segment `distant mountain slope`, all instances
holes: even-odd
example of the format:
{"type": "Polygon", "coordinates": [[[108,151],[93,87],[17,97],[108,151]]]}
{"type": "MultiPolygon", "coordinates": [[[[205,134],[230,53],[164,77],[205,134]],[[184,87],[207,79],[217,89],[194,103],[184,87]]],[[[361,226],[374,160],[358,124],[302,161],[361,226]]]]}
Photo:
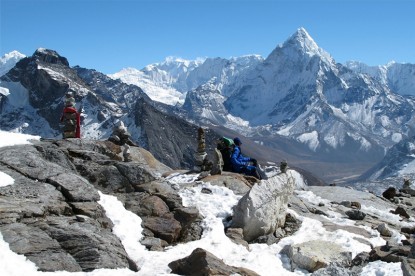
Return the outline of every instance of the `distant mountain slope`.
{"type": "Polygon", "coordinates": [[[393,177],[407,177],[415,181],[415,137],[411,137],[401,141],[389,149],[382,161],[377,164],[370,169],[361,176],[361,180],[382,180],[393,177]]]}
{"type": "Polygon", "coordinates": [[[207,83],[209,83],[214,86],[216,90],[222,91],[229,84],[233,82],[234,77],[251,68],[263,60],[263,58],[257,55],[245,56],[227,59],[219,58],[214,58],[200,59],[192,61],[169,57],[164,62],[152,64],[147,66],[141,70],[131,68],[127,68],[109,76],[115,79],[119,79],[126,83],[136,85],[142,88],[153,100],[172,105],[179,104],[183,104],[186,93],[187,92],[207,83]]]}
{"type": "Polygon", "coordinates": [[[326,163],[335,162],[344,162],[346,170],[358,167],[360,173],[383,158],[385,151],[401,140],[414,134],[415,112],[415,103],[413,97],[406,96],[414,86],[413,65],[390,64],[381,70],[371,68],[369,73],[350,64],[343,65],[335,62],[334,58],[324,50],[320,48],[304,28],[299,28],[291,37],[274,49],[266,59],[250,56],[244,60],[206,59],[198,62],[169,60],[162,64],[152,65],[141,71],[149,80],[181,93],[187,93],[182,107],[185,111],[181,115],[192,121],[224,126],[253,139],[260,137],[270,145],[282,146],[272,140],[278,141],[283,136],[296,143],[297,147],[314,161],[326,163]]]}
{"type": "Polygon", "coordinates": [[[277,47],[266,59],[247,75],[240,76],[231,95],[224,103],[230,114],[248,121],[251,125],[263,129],[267,124],[270,135],[278,133],[307,145],[317,156],[332,155],[333,159],[344,158],[348,160],[359,159],[375,161],[382,157],[384,150],[412,132],[411,125],[414,119],[414,100],[395,94],[374,79],[367,75],[358,74],[336,62],[329,54],[317,46],[305,29],[301,28],[285,42],[277,47]]]}
{"type": "MultiPolygon", "coordinates": [[[[403,138],[413,133],[412,124],[414,120],[414,100],[395,93],[394,87],[400,87],[401,92],[407,88],[414,87],[413,65],[389,65],[389,78],[366,74],[351,70],[352,66],[344,66],[336,62],[331,55],[319,47],[304,28],[299,28],[287,41],[279,45],[275,49],[265,60],[258,56],[248,56],[226,60],[220,58],[191,61],[169,58],[164,63],[150,65],[142,70],[137,70],[135,83],[141,80],[163,89],[158,95],[162,97],[169,93],[172,98],[177,98],[178,93],[187,93],[183,103],[190,120],[221,124],[250,136],[260,132],[264,135],[283,135],[304,144],[317,154],[353,155],[350,159],[356,158],[355,154],[366,159],[379,160],[385,150],[403,138]],[[390,86],[384,86],[388,78],[390,86]],[[408,77],[399,78],[403,74],[408,77]]],[[[129,74],[120,72],[117,76],[130,83],[129,74]]]]}
{"type": "Polygon", "coordinates": [[[401,95],[406,95],[415,96],[415,64],[390,62],[386,65],[378,66],[369,66],[363,63],[356,61],[351,61],[346,63],[346,66],[355,72],[363,74],[367,74],[377,80],[382,84],[388,87],[392,91],[401,95]]]}
{"type": "MultiPolygon", "coordinates": [[[[61,137],[59,121],[63,107],[63,98],[67,91],[74,91],[77,107],[83,106],[82,138],[107,139],[111,133],[115,121],[121,120],[125,123],[132,135],[133,139],[143,147],[147,148],[160,160],[172,168],[193,168],[193,154],[197,148],[197,132],[198,126],[191,124],[176,116],[157,110],[157,106],[138,86],[126,84],[118,80],[114,80],[97,71],[79,67],[71,68],[66,58],[60,56],[56,51],[45,49],[38,49],[32,56],[22,59],[5,76],[1,77],[0,89],[0,123],[2,130],[34,134],[47,138],[57,138],[61,137]]],[[[206,141],[211,150],[218,136],[211,131],[207,131],[206,141]]]]}
{"type": "MultiPolygon", "coordinates": [[[[232,58],[206,58],[193,61],[171,58],[161,63],[150,64],[141,70],[128,68],[109,77],[94,70],[77,67],[70,68],[64,58],[50,53],[43,56],[39,50],[33,57],[23,59],[0,80],[0,123],[7,129],[53,137],[60,136],[59,124],[56,119],[60,112],[63,94],[69,90],[77,91],[77,103],[81,103],[85,106],[84,135],[93,138],[108,137],[113,123],[120,119],[126,123],[137,142],[151,150],[152,136],[159,145],[175,133],[172,129],[177,128],[188,134],[192,131],[183,126],[169,126],[168,135],[156,135],[157,130],[145,129],[137,110],[161,123],[153,124],[164,130],[164,125],[177,121],[172,117],[180,117],[183,124],[205,125],[211,128],[221,127],[274,150],[279,153],[263,160],[274,161],[283,156],[318,175],[325,175],[327,181],[357,176],[381,160],[389,148],[415,134],[415,99],[411,90],[414,86],[414,65],[391,63],[382,67],[369,67],[356,62],[344,65],[337,63],[331,55],[319,47],[304,28],[299,28],[292,36],[274,49],[266,59],[255,55],[232,58]]],[[[181,137],[174,141],[168,149],[169,153],[187,152],[179,164],[189,164],[191,158],[187,149],[182,146],[179,151],[172,145],[180,142],[181,137]]],[[[163,151],[163,146],[154,145],[159,153],[152,152],[155,156],[174,162],[163,151]]],[[[267,151],[260,148],[265,157],[267,151]]]]}

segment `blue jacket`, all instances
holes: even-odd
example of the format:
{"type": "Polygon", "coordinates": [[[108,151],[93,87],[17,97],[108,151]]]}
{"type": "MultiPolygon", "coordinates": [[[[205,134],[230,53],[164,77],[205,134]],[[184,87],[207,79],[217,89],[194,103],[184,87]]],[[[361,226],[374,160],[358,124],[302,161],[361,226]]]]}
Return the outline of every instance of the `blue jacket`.
{"type": "Polygon", "coordinates": [[[240,172],[242,169],[248,165],[248,163],[251,159],[250,157],[246,157],[242,155],[241,150],[239,146],[235,146],[231,158],[232,167],[234,172],[240,172]]]}

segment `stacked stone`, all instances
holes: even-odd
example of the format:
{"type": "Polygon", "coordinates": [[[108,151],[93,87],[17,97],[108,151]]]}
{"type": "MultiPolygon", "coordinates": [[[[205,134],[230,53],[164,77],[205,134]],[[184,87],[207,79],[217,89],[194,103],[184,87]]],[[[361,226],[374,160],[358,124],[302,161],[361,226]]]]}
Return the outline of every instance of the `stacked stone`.
{"type": "Polygon", "coordinates": [[[197,172],[208,171],[210,171],[212,167],[212,162],[208,160],[206,150],[205,137],[205,133],[203,128],[199,126],[198,133],[198,147],[196,153],[194,154],[195,162],[194,170],[197,172]]]}
{"type": "Polygon", "coordinates": [[[132,161],[131,156],[130,150],[130,146],[137,146],[132,142],[131,137],[131,135],[127,130],[122,121],[121,121],[114,126],[112,135],[110,136],[108,140],[118,145],[123,146],[123,157],[125,162],[129,162],[132,161]]]}

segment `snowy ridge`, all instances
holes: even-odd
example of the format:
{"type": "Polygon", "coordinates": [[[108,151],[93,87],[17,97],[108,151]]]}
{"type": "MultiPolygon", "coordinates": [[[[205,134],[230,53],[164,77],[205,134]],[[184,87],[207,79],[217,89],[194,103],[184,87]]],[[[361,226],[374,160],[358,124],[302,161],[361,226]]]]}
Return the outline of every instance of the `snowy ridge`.
{"type": "Polygon", "coordinates": [[[127,68],[109,76],[114,79],[119,79],[126,83],[136,85],[142,88],[145,93],[153,100],[162,102],[170,105],[183,104],[187,92],[207,83],[214,85],[216,90],[222,91],[227,84],[232,83],[234,76],[238,75],[264,59],[257,55],[249,55],[251,56],[233,57],[229,59],[215,58],[200,58],[193,61],[185,60],[180,58],[168,57],[164,62],[152,64],[147,66],[141,70],[131,68],[127,68]]]}
{"type": "Polygon", "coordinates": [[[125,83],[138,86],[143,89],[143,90],[152,100],[164,103],[170,105],[183,104],[185,95],[180,92],[174,88],[170,86],[170,83],[162,81],[158,83],[153,80],[150,76],[145,74],[143,71],[133,68],[125,68],[118,72],[108,76],[114,79],[119,79],[125,83]]]}
{"type": "Polygon", "coordinates": [[[228,59],[218,58],[208,58],[192,61],[169,57],[163,62],[150,65],[142,70],[131,69],[114,74],[125,82],[138,85],[153,99],[172,105],[176,103],[183,104],[184,109],[190,114],[191,120],[203,120],[237,129],[247,135],[253,134],[266,127],[272,135],[282,135],[303,143],[316,153],[342,149],[355,149],[362,152],[379,151],[379,147],[386,149],[412,133],[411,124],[414,120],[414,100],[400,96],[415,94],[415,70],[413,65],[390,63],[385,66],[372,67],[356,62],[349,62],[344,66],[335,62],[329,53],[318,46],[305,28],[300,28],[283,43],[277,46],[265,60],[256,55],[228,59]]]}
{"type": "Polygon", "coordinates": [[[384,85],[390,88],[392,91],[401,95],[408,95],[415,96],[415,65],[406,63],[399,63],[392,61],[385,65],[377,66],[369,66],[363,63],[356,61],[348,61],[345,65],[352,70],[358,73],[362,74],[366,74],[372,77],[384,85]]]}

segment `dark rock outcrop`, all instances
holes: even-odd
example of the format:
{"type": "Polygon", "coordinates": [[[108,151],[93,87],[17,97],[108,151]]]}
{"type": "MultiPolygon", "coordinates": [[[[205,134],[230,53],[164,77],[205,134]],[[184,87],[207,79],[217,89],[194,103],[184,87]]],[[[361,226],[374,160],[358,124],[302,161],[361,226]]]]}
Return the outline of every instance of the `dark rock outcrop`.
{"type": "Polygon", "coordinates": [[[133,147],[131,152],[132,162],[121,162],[121,151],[119,146],[107,141],[95,141],[75,139],[34,141],[32,145],[24,145],[0,148],[0,170],[14,179],[14,184],[0,188],[0,231],[5,241],[9,243],[11,250],[19,254],[23,254],[43,271],[90,271],[100,268],[129,268],[136,271],[140,268],[129,258],[120,239],[112,233],[113,222],[106,216],[104,208],[97,202],[100,200],[99,191],[116,196],[124,203],[126,208],[141,217],[144,237],[143,242],[150,250],[162,250],[165,246],[179,242],[199,239],[202,233],[199,223],[201,218],[197,209],[184,207],[176,190],[162,180],[160,176],[171,169],[158,161],[147,151],[141,148],[133,147]]]}
{"type": "Polygon", "coordinates": [[[201,248],[196,248],[188,257],[174,261],[168,264],[171,269],[172,269],[172,273],[183,275],[201,275],[205,276],[212,275],[232,275],[236,274],[238,275],[253,276],[258,274],[250,270],[245,268],[235,267],[227,265],[220,259],[215,256],[211,253],[201,248]]]}

